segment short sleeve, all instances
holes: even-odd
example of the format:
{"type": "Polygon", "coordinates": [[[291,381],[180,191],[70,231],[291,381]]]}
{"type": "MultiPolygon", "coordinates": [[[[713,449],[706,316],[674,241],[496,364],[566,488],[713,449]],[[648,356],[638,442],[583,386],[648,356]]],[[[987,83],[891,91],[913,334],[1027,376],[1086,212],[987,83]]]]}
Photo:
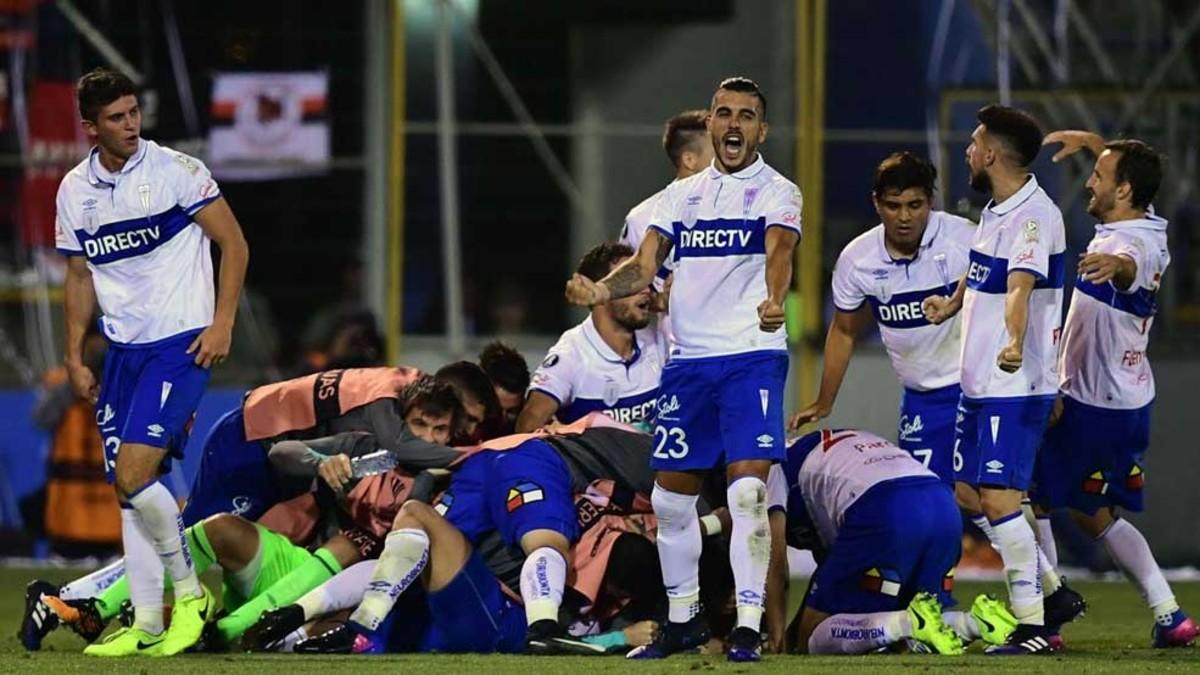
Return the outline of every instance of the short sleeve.
{"type": "Polygon", "coordinates": [[[560,407],[568,405],[574,400],[575,371],[580,367],[572,351],[560,342],[553,347],[531,377],[530,392],[538,391],[552,397],[558,402],[560,407]]]}
{"type": "Polygon", "coordinates": [[[1150,291],[1157,291],[1161,282],[1161,278],[1169,261],[1169,257],[1166,251],[1141,237],[1130,235],[1123,236],[1121,242],[1112,253],[1132,259],[1136,267],[1135,276],[1135,282],[1127,289],[1123,291],[1117,288],[1117,292],[1132,293],[1142,289],[1150,291]]]}
{"type": "Polygon", "coordinates": [[[219,187],[204,163],[188,155],[174,151],[169,151],[172,156],[175,196],[176,204],[184,210],[191,217],[221,196],[219,187]]]}
{"type": "Polygon", "coordinates": [[[866,299],[866,295],[854,280],[854,264],[844,252],[837,261],[832,275],[831,286],[833,303],[836,309],[843,312],[854,312],[861,308],[866,299]]]}
{"type": "Polygon", "coordinates": [[[75,232],[71,219],[66,197],[64,195],[64,190],[60,187],[56,199],[56,215],[55,220],[56,242],[56,248],[59,253],[66,256],[79,256],[84,254],[75,232]]]}
{"type": "Polygon", "coordinates": [[[675,241],[674,224],[676,219],[680,190],[679,185],[688,185],[690,181],[676,182],[669,186],[656,201],[651,211],[651,215],[646,232],[642,235],[647,234],[651,228],[656,230],[673,242],[675,241]]]}
{"type": "Polygon", "coordinates": [[[1047,280],[1050,270],[1050,256],[1053,244],[1049,218],[1032,212],[1028,214],[1022,214],[1011,227],[1015,227],[1016,231],[1012,233],[1009,251],[1007,272],[1024,271],[1034,275],[1039,280],[1047,280]]]}
{"type": "Polygon", "coordinates": [[[801,216],[803,204],[802,194],[799,188],[789,182],[782,182],[781,186],[777,188],[771,198],[766,215],[765,228],[782,227],[795,231],[797,235],[801,235],[801,216]]]}

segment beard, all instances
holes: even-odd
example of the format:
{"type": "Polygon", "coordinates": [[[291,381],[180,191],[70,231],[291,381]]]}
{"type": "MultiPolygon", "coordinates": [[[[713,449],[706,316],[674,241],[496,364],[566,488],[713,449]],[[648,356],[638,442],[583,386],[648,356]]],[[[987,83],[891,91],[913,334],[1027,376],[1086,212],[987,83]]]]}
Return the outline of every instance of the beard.
{"type": "Polygon", "coordinates": [[[1100,220],[1104,220],[1104,215],[1111,211],[1113,206],[1111,196],[1107,199],[1092,193],[1091,199],[1087,207],[1087,212],[1092,216],[1100,220]]]}
{"type": "Polygon", "coordinates": [[[646,312],[641,317],[637,316],[632,312],[623,312],[621,313],[613,312],[613,318],[616,323],[627,330],[633,332],[647,327],[650,323],[652,317],[650,312],[646,312]]]}
{"type": "Polygon", "coordinates": [[[992,183],[989,175],[984,171],[970,174],[969,181],[970,187],[978,192],[990,195],[992,192],[992,183]]]}

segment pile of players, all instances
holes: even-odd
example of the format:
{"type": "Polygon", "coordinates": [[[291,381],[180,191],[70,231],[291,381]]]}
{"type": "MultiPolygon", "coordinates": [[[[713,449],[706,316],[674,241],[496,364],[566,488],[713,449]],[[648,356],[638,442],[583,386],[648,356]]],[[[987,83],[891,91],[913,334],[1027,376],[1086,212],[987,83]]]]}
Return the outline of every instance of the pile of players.
{"type": "Polygon", "coordinates": [[[84,652],[98,656],[159,655],[191,650],[275,650],[305,653],[457,652],[663,656],[696,649],[725,653],[732,661],[758,661],[763,651],[850,654],[895,648],[954,655],[981,639],[991,654],[1040,654],[1063,649],[1060,627],[1084,613],[1085,603],[1055,574],[1051,533],[1021,502],[1027,495],[1045,509],[1069,507],[1142,591],[1155,616],[1154,646],[1190,645],[1198,628],[1178,607],[1141,536],[1115,509],[1139,509],[1152,380],[1144,354],[1157,286],[1167,263],[1165,223],[1148,209],[1162,175],[1159,156],[1136,140],[1108,143],[1083,132],[1059,132],[1066,155],[1085,146],[1100,155],[1088,184],[1098,233],[1081,261],[1071,310],[1060,332],[1065,236],[1061,215],[1028,171],[1044,139],[1029,115],[1000,105],[983,108],[967,156],[972,185],[992,196],[977,225],[931,209],[935,172],[929,163],[905,152],[886,158],[876,170],[872,195],[882,222],[846,247],[833,274],[834,313],[819,400],[791,418],[792,429],[828,415],[870,306],[905,392],[897,445],[865,431],[824,429],[785,442],[783,402],[788,366],[783,307],[800,233],[801,194],[757,152],[768,133],[766,95],[745,77],[721,82],[707,111],[681,114],[668,123],[664,144],[678,179],[630,212],[621,239],[589,251],[566,287],[567,300],[592,309],[584,322],[564,334],[526,384],[519,369],[453,363],[431,376],[406,368],[343,369],[259,387],[210,429],[177,537],[149,535],[154,546],[125,554],[163,560],[156,576],[115,564],[66,585],[30,584],[21,638],[31,650],[55,627],[66,624],[91,643],[84,652]],[[961,508],[985,532],[1003,556],[1011,605],[981,595],[964,611],[948,611],[962,536],[961,508]],[[788,623],[786,545],[813,550],[820,564],[798,613],[788,623]],[[196,573],[221,568],[223,604],[218,616],[208,588],[192,589],[196,573]],[[179,596],[165,627],[164,586],[179,596]],[[97,640],[115,618],[123,626],[97,640]]]}

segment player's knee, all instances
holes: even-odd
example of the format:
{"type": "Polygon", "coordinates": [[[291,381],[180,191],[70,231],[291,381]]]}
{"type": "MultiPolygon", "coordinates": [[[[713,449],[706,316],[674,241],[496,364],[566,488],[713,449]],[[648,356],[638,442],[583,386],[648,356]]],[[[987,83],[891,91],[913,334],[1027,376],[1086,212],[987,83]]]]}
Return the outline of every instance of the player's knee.
{"type": "Polygon", "coordinates": [[[148,475],[144,472],[136,470],[136,467],[132,467],[123,472],[118,469],[115,478],[115,485],[119,496],[124,499],[128,499],[140,491],[156,478],[152,475],[148,475]]]}
{"type": "Polygon", "coordinates": [[[1098,538],[1109,528],[1116,519],[1116,515],[1111,509],[1105,508],[1101,508],[1092,514],[1088,514],[1078,511],[1071,510],[1071,515],[1073,520],[1080,529],[1091,538],[1098,538]]]}
{"type": "Polygon", "coordinates": [[[553,530],[545,529],[531,531],[523,535],[520,540],[520,546],[527,555],[538,548],[553,548],[566,558],[570,549],[570,542],[563,534],[553,530]]]}
{"type": "Polygon", "coordinates": [[[767,497],[765,484],[762,480],[749,476],[744,476],[731,483],[728,489],[728,497],[730,512],[736,517],[760,519],[765,519],[767,497]]]}
{"type": "Polygon", "coordinates": [[[231,565],[237,569],[247,564],[257,551],[259,545],[257,528],[251,523],[238,516],[227,513],[222,513],[211,516],[203,521],[204,534],[209,543],[218,562],[223,565],[231,565]]]}
{"type": "Polygon", "coordinates": [[[979,493],[973,487],[966,483],[959,481],[955,483],[955,497],[956,501],[961,508],[972,513],[980,513],[982,510],[979,493]]]}
{"type": "Polygon", "coordinates": [[[980,504],[982,512],[991,520],[997,520],[1020,510],[1021,500],[1020,492],[1014,490],[986,489],[980,492],[980,504]]]}
{"type": "Polygon", "coordinates": [[[679,494],[656,483],[651,495],[651,501],[653,510],[657,519],[659,536],[665,535],[669,536],[676,535],[687,529],[692,519],[698,519],[696,512],[697,495],[679,494]]]}
{"type": "Polygon", "coordinates": [[[393,521],[393,530],[408,528],[417,528],[424,529],[421,525],[430,518],[438,517],[436,510],[426,503],[415,500],[409,500],[402,505],[393,521]]]}

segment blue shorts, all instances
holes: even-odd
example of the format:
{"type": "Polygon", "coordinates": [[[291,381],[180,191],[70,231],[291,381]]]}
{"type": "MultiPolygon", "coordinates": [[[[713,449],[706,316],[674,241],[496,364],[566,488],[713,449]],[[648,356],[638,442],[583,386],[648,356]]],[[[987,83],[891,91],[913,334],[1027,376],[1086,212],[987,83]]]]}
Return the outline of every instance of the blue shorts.
{"type": "Polygon", "coordinates": [[[445,588],[429,593],[415,583],[399,599],[379,629],[380,634],[386,635],[386,652],[495,653],[522,653],[525,647],[526,619],[523,608],[505,596],[498,581],[477,551],[472,551],[464,566],[445,588]]]}
{"type": "Polygon", "coordinates": [[[1003,488],[1025,491],[1030,487],[1037,452],[1042,442],[1053,403],[1053,397],[1041,397],[977,400],[963,396],[960,401],[957,418],[954,457],[955,480],[977,487],[1003,488]]]}
{"type": "Polygon", "coordinates": [[[952,605],[953,572],[961,552],[962,521],[951,490],[940,481],[931,477],[906,477],[874,485],[847,510],[836,540],[812,579],[806,605],[825,613],[869,613],[904,609],[919,591],[934,594],[946,608],[952,605]]]}
{"type": "Polygon", "coordinates": [[[215,514],[227,512],[255,521],[273,506],[283,500],[278,479],[271,469],[266,450],[261,443],[245,440],[243,409],[239,407],[221,416],[209,431],[202,445],[200,462],[181,516],[185,525],[191,525],[215,514]]]}
{"type": "Polygon", "coordinates": [[[104,447],[107,480],[111,483],[115,478],[116,457],[122,443],[135,443],[165,449],[169,457],[181,458],[195,413],[209,380],[210,371],[194,364],[195,355],[185,352],[200,331],[196,330],[146,345],[129,346],[110,344],[105,359],[96,416],[104,447]]]}
{"type": "Polygon", "coordinates": [[[482,451],[467,459],[453,475],[449,487],[439,501],[438,510],[474,544],[490,531],[498,531],[507,546],[518,547],[523,536],[532,530],[547,529],[562,533],[572,545],[580,535],[569,469],[557,451],[544,441],[533,439],[506,451],[482,451]]]}
{"type": "Polygon", "coordinates": [[[784,455],[784,396],[788,367],[788,353],[775,351],[693,360],[673,360],[663,369],[661,381],[651,467],[656,470],[673,471],[707,470],[745,460],[783,461],[784,455]]]}
{"type": "Polygon", "coordinates": [[[956,416],[961,392],[960,386],[956,384],[924,392],[905,388],[902,395],[898,428],[898,445],[949,484],[954,483],[953,454],[956,416]]]}
{"type": "Polygon", "coordinates": [[[1038,457],[1035,497],[1037,503],[1050,508],[1068,507],[1090,515],[1102,508],[1113,506],[1136,512],[1143,511],[1144,459],[1149,446],[1151,406],[1128,410],[1103,409],[1078,402],[1069,397],[1063,397],[1063,413],[1057,423],[1047,431],[1044,444],[1038,457]]]}

